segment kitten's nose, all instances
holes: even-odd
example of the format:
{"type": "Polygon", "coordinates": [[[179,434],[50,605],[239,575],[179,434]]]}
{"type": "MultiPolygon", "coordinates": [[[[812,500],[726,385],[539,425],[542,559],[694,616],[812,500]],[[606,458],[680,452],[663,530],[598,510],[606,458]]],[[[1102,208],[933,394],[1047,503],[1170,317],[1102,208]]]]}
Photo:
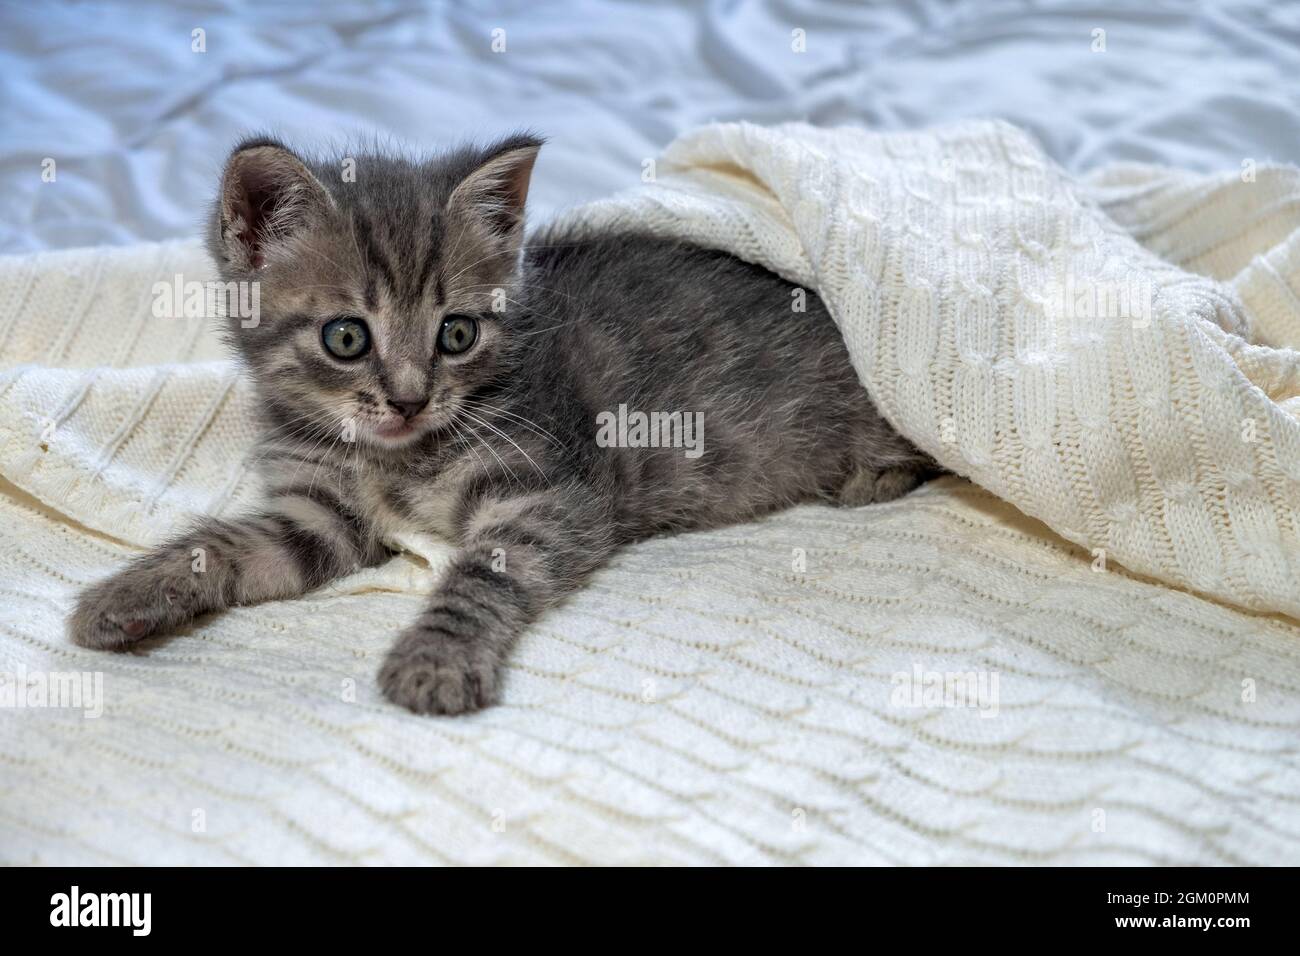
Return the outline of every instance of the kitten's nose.
{"type": "Polygon", "coordinates": [[[409,400],[388,400],[387,404],[396,410],[407,420],[411,419],[416,415],[427,405],[428,401],[427,399],[409,400]]]}

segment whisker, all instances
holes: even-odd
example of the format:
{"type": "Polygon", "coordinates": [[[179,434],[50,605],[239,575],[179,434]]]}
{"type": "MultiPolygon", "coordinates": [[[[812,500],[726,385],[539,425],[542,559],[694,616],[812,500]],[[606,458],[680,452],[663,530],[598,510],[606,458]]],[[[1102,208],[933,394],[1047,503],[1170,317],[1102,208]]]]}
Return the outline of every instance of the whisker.
{"type": "Polygon", "coordinates": [[[461,402],[475,409],[498,414],[506,417],[528,428],[540,437],[546,438],[553,442],[556,446],[562,449],[566,447],[562,441],[552,433],[543,428],[535,422],[525,417],[479,400],[464,398],[461,402]]]}
{"type": "MultiPolygon", "coordinates": [[[[316,468],[308,485],[307,497],[310,497],[320,470],[326,461],[326,456],[342,440],[344,428],[348,417],[340,412],[338,420],[335,422],[333,430],[337,432],[337,436],[333,439],[318,463],[316,468]]],[[[341,474],[342,463],[340,462],[338,466],[341,474]]]]}
{"type": "Polygon", "coordinates": [[[515,482],[523,486],[523,483],[518,478],[515,472],[505,462],[490,444],[486,442],[473,426],[467,422],[462,422],[474,437],[498,462],[506,471],[515,482]]]}
{"type": "Polygon", "coordinates": [[[468,410],[464,410],[464,414],[504,439],[524,456],[529,463],[538,473],[544,479],[550,484],[549,478],[532,457],[507,434],[468,410]]]}
{"type": "Polygon", "coordinates": [[[465,447],[468,451],[472,453],[478,462],[481,468],[485,473],[487,469],[486,464],[471,443],[462,435],[457,427],[457,423],[453,421],[450,424],[452,433],[452,437],[465,447]]]}

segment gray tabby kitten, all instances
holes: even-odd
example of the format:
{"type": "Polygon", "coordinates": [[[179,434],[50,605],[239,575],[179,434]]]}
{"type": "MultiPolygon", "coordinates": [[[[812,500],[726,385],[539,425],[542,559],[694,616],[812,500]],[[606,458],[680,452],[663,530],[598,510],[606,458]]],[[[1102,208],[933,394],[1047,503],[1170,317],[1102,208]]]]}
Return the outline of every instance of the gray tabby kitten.
{"type": "Polygon", "coordinates": [[[307,161],[269,138],[246,140],[228,158],[208,240],[224,280],[261,282],[261,323],[250,329],[232,319],[228,335],[254,381],[264,422],[260,466],[268,491],[259,511],[235,520],[210,518],[83,593],[70,619],[71,638],[83,646],[118,650],[229,606],[293,597],[390,556],[383,541],[403,529],[442,534],[459,545],[458,556],[419,616],[397,637],[378,674],[386,697],[419,713],[457,714],[490,705],[499,695],[504,664],[524,629],[629,543],[656,535],[737,523],[800,502],[819,500],[853,506],[896,498],[927,476],[935,465],[878,416],[856,376],[837,328],[815,294],[796,312],[790,283],[730,255],[636,233],[549,232],[523,242],[524,204],[540,140],[519,134],[484,149],[463,148],[426,162],[373,154],[358,157],[356,182],[341,182],[339,162],[307,161]],[[622,406],[641,411],[703,413],[705,453],[691,458],[681,447],[606,447],[596,440],[598,415],[622,406]],[[191,571],[193,548],[206,549],[206,571],[191,571]]]}

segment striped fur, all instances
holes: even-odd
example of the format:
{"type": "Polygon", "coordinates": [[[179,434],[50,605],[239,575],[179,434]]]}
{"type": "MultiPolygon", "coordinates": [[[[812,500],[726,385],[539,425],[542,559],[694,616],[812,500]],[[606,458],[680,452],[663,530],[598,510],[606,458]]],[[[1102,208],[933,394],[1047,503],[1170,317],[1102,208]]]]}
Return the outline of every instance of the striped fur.
{"type": "Polygon", "coordinates": [[[402,531],[437,532],[457,542],[461,551],[425,609],[397,639],[379,673],[387,697],[420,713],[462,714],[494,702],[511,648],[537,617],[580,585],[622,545],[650,536],[738,522],[806,500],[860,505],[906,493],[934,466],[881,419],[862,392],[837,331],[817,297],[725,254],[636,234],[543,233],[523,245],[523,205],[538,139],[516,135],[485,149],[460,149],[424,162],[375,154],[357,155],[355,182],[343,178],[339,161],[306,160],[269,139],[248,140],[229,159],[208,238],[225,280],[261,282],[262,320],[250,329],[232,320],[228,336],[257,388],[265,428],[257,459],[268,490],[263,508],[240,521],[207,520],[84,593],[70,619],[72,638],[85,646],[119,649],[233,605],[291,597],[388,556],[385,541],[402,531]],[[704,453],[692,459],[677,447],[601,447],[597,416],[622,406],[643,411],[703,413],[704,453]],[[360,358],[338,360],[322,344],[322,327],[345,316],[365,321],[373,345],[360,358]],[[478,323],[473,347],[453,355],[438,340],[447,316],[470,316],[478,323]]]}

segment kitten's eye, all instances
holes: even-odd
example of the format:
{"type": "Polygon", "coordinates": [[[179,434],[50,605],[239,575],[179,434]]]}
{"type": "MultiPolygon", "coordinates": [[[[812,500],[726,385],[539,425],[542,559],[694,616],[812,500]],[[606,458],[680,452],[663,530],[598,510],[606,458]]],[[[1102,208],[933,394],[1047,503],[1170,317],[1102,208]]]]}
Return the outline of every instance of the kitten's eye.
{"type": "Polygon", "coordinates": [[[476,342],[478,331],[478,322],[473,318],[468,316],[454,315],[445,318],[440,331],[438,342],[440,350],[444,353],[453,355],[465,352],[476,342]]]}
{"type": "Polygon", "coordinates": [[[351,318],[334,319],[326,324],[322,331],[322,338],[325,349],[337,358],[348,360],[361,357],[369,349],[370,339],[368,328],[362,320],[351,318]]]}

